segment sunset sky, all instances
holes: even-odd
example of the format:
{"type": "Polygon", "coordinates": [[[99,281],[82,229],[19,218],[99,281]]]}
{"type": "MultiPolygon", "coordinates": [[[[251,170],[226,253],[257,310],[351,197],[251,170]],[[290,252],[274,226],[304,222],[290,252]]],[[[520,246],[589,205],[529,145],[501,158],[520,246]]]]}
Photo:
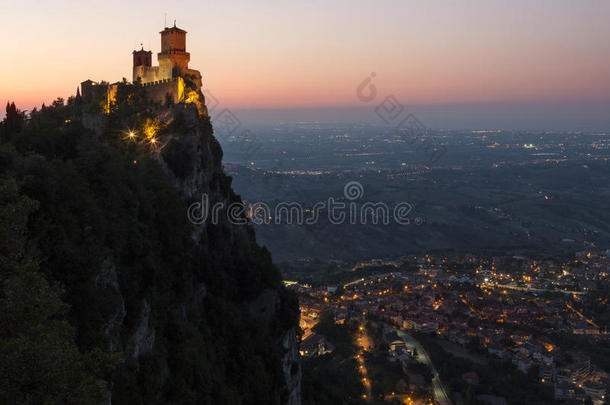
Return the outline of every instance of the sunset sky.
{"type": "Polygon", "coordinates": [[[159,31],[163,28],[165,12],[170,26],[176,18],[178,26],[188,31],[187,47],[191,54],[190,66],[203,72],[204,84],[224,106],[239,109],[315,108],[363,106],[356,96],[357,85],[372,72],[376,73],[375,84],[381,96],[393,94],[405,104],[460,106],[511,103],[584,103],[598,106],[610,100],[610,1],[517,0],[505,1],[488,0],[362,1],[346,0],[294,2],[282,1],[115,1],[67,1],[29,2],[0,0],[3,45],[0,60],[0,102],[13,99],[23,110],[75,93],[78,83],[86,79],[116,81],[124,77],[131,79],[132,50],[141,43],[156,54],[160,49],[159,31]]]}

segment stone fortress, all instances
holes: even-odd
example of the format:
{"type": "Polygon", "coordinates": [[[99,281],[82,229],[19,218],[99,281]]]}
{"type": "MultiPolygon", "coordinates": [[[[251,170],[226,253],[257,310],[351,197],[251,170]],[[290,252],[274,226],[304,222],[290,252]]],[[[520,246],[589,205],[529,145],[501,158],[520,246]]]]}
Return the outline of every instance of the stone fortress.
{"type": "MultiPolygon", "coordinates": [[[[157,56],[159,66],[152,66],[152,51],[142,49],[133,51],[133,68],[132,79],[133,83],[140,83],[144,88],[149,99],[154,102],[167,103],[196,103],[200,113],[206,114],[204,100],[201,91],[202,77],[199,71],[193,69],[189,69],[190,53],[186,51],[186,31],[178,28],[174,21],[174,26],[161,31],[161,51],[157,56]]],[[[94,86],[107,85],[107,112],[111,102],[114,100],[119,83],[107,84],[97,83],[91,80],[81,82],[81,93],[83,98],[89,98],[93,92],[94,86]]]]}

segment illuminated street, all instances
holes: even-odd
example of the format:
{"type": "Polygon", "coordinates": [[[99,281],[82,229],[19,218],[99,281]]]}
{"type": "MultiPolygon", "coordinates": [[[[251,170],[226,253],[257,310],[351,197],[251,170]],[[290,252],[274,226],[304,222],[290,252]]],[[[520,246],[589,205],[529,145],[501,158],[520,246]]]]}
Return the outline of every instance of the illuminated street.
{"type": "Polygon", "coordinates": [[[358,369],[362,376],[362,381],[364,386],[366,390],[366,393],[364,397],[368,402],[372,402],[372,387],[371,383],[366,366],[363,355],[364,352],[369,350],[372,346],[372,339],[368,336],[364,327],[360,325],[360,331],[359,335],[357,339],[357,343],[360,349],[356,357],[358,364],[358,369]]]}
{"type": "Polygon", "coordinates": [[[433,374],[432,385],[433,383],[433,394],[436,401],[441,405],[453,405],[443,386],[440,377],[433,364],[428,354],[420,343],[407,333],[397,329],[397,334],[402,338],[408,347],[414,347],[417,351],[416,360],[429,366],[433,374]]]}

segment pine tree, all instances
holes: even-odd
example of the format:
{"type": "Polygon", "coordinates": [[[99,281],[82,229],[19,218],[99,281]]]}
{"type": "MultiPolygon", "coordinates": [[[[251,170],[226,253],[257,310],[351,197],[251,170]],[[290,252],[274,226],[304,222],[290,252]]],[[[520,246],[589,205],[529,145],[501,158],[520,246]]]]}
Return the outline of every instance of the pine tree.
{"type": "Polygon", "coordinates": [[[6,109],[6,117],[2,122],[0,126],[2,130],[0,134],[4,140],[11,139],[14,135],[18,133],[22,130],[25,120],[25,113],[17,109],[14,102],[11,103],[7,102],[6,109]]]}

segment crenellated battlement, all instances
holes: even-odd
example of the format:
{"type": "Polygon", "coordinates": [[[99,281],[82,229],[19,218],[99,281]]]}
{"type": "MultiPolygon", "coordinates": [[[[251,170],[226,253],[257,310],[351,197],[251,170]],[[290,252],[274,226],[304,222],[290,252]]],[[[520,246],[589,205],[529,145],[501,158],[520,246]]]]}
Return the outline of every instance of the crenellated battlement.
{"type": "Polygon", "coordinates": [[[145,87],[149,87],[165,83],[169,83],[174,81],[178,81],[178,80],[183,78],[179,77],[174,77],[172,78],[171,78],[159,80],[152,82],[142,83],[142,86],[145,87]]]}

